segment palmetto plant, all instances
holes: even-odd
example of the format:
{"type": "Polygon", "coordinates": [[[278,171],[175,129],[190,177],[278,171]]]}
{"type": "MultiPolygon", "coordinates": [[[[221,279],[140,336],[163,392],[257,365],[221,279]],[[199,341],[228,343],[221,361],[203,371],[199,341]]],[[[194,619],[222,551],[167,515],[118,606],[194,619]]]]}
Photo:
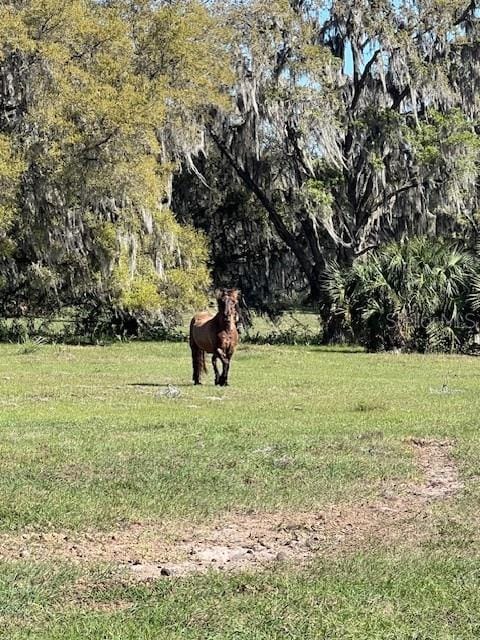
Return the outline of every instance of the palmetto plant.
{"type": "Polygon", "coordinates": [[[351,271],[343,268],[335,261],[332,261],[327,264],[322,278],[320,284],[320,288],[322,295],[320,306],[320,314],[322,318],[324,327],[323,336],[324,342],[328,343],[352,341],[354,337],[352,329],[352,320],[350,310],[350,299],[353,280],[351,271]]]}
{"type": "Polygon", "coordinates": [[[350,318],[353,336],[372,350],[402,348],[421,350],[454,350],[468,340],[474,330],[474,322],[466,323],[466,313],[480,310],[480,276],[476,275],[479,261],[475,253],[464,250],[453,242],[434,240],[424,237],[418,237],[401,243],[392,243],[358,260],[348,272],[335,269],[327,271],[323,287],[334,315],[340,305],[344,310],[344,318],[350,318]]]}
{"type": "MultiPolygon", "coordinates": [[[[468,297],[468,303],[471,309],[474,314],[480,314],[480,267],[478,267],[473,274],[471,280],[470,287],[470,291],[468,297]]],[[[479,264],[480,262],[480,240],[476,244],[474,254],[476,259],[479,264]]]]}

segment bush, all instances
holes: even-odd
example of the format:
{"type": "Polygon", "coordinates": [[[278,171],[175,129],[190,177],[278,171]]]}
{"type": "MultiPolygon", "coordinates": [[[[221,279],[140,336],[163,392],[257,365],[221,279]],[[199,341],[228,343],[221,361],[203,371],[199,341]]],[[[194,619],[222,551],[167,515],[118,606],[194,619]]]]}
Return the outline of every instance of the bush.
{"type": "Polygon", "coordinates": [[[470,351],[479,327],[480,293],[480,280],[476,274],[480,267],[480,260],[476,252],[460,249],[456,243],[419,237],[402,243],[392,243],[359,259],[350,270],[344,270],[334,263],[330,264],[325,273],[322,287],[325,296],[322,308],[327,340],[336,339],[336,333],[354,340],[372,351],[399,349],[422,351],[470,351]]]}

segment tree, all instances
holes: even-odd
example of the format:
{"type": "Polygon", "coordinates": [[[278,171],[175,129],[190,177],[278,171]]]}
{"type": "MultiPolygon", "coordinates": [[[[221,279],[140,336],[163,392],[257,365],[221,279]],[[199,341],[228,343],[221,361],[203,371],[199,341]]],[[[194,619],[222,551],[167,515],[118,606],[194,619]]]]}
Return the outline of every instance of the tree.
{"type": "Polygon", "coordinates": [[[234,112],[216,112],[208,129],[211,139],[246,188],[258,198],[278,236],[290,247],[309,283],[313,300],[323,295],[319,283],[327,261],[333,257],[345,265],[390,238],[400,238],[409,234],[458,230],[460,223],[476,234],[478,198],[478,131],[475,127],[479,104],[472,96],[472,85],[478,88],[479,21],[474,1],[393,2],[389,0],[321,2],[252,0],[226,9],[226,20],[236,27],[235,54],[237,77],[234,112]]]}
{"type": "Polygon", "coordinates": [[[3,247],[0,263],[3,284],[0,293],[9,312],[21,301],[34,313],[57,310],[66,305],[86,306],[90,309],[107,307],[128,315],[155,312],[166,318],[175,311],[201,302],[208,280],[206,245],[201,235],[177,223],[169,209],[172,173],[181,155],[187,155],[201,145],[200,117],[212,105],[225,106],[224,87],[229,76],[222,63],[224,48],[221,31],[207,8],[198,2],[171,2],[70,0],[11,0],[0,7],[0,20],[5,27],[0,36],[0,87],[0,180],[10,185],[1,198],[8,200],[8,214],[2,213],[6,204],[1,200],[3,247]],[[15,163],[3,159],[15,156],[15,163]]]}
{"type": "Polygon", "coordinates": [[[305,295],[305,278],[287,245],[280,240],[269,222],[267,214],[254,195],[241,185],[230,168],[215,149],[209,148],[208,157],[195,158],[195,163],[204,180],[192,179],[191,171],[185,166],[174,178],[172,207],[178,219],[203,231],[209,242],[212,277],[217,286],[238,287],[244,294],[243,301],[254,308],[275,315],[286,308],[299,303],[305,295]]]}

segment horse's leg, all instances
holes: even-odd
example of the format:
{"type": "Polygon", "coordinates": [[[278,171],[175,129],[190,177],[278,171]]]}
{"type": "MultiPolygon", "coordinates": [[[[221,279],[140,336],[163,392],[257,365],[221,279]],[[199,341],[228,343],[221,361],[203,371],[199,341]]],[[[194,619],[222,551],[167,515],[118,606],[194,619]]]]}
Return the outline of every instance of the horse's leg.
{"type": "Polygon", "coordinates": [[[223,378],[223,386],[228,386],[228,376],[232,358],[234,353],[234,349],[230,348],[226,353],[226,361],[224,365],[223,378]]]}
{"type": "Polygon", "coordinates": [[[215,377],[215,385],[219,385],[220,376],[219,371],[217,365],[217,360],[218,356],[215,352],[212,357],[212,363],[214,371],[215,377]]]}
{"type": "Polygon", "coordinates": [[[220,384],[223,386],[228,386],[228,376],[230,365],[230,358],[231,357],[227,356],[224,363],[223,364],[223,371],[220,384]]]}
{"type": "Polygon", "coordinates": [[[220,347],[216,351],[216,355],[221,359],[222,365],[222,373],[219,378],[218,384],[221,386],[228,386],[228,374],[230,359],[220,347]]]}
{"type": "Polygon", "coordinates": [[[200,385],[201,383],[200,378],[203,365],[202,351],[195,343],[191,342],[192,359],[193,371],[193,381],[194,385],[200,385]]]}

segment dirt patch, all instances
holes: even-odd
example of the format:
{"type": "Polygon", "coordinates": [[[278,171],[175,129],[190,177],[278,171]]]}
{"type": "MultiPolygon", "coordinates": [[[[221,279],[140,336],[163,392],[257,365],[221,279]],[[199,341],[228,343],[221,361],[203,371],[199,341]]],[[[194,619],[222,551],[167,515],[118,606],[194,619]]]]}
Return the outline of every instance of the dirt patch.
{"type": "Polygon", "coordinates": [[[453,444],[450,440],[440,441],[436,441],[421,439],[412,439],[411,443],[414,449],[416,460],[424,475],[424,482],[418,487],[411,487],[411,491],[417,496],[423,497],[427,499],[446,498],[458,492],[464,487],[459,477],[458,470],[451,456],[453,444]]]}
{"type": "Polygon", "coordinates": [[[356,504],[332,505],[320,512],[241,514],[222,519],[207,527],[189,526],[173,529],[157,523],[137,523],[110,534],[91,532],[77,534],[53,532],[0,537],[0,560],[22,557],[34,560],[61,559],[82,563],[106,562],[128,568],[131,575],[143,580],[208,571],[213,568],[223,571],[260,567],[268,563],[294,560],[300,562],[314,555],[324,555],[356,548],[371,541],[410,541],[425,535],[425,527],[419,526],[419,519],[426,517],[428,505],[434,501],[448,498],[463,488],[451,455],[453,443],[446,441],[413,439],[409,442],[424,479],[420,484],[403,484],[386,486],[378,499],[356,504]]]}

